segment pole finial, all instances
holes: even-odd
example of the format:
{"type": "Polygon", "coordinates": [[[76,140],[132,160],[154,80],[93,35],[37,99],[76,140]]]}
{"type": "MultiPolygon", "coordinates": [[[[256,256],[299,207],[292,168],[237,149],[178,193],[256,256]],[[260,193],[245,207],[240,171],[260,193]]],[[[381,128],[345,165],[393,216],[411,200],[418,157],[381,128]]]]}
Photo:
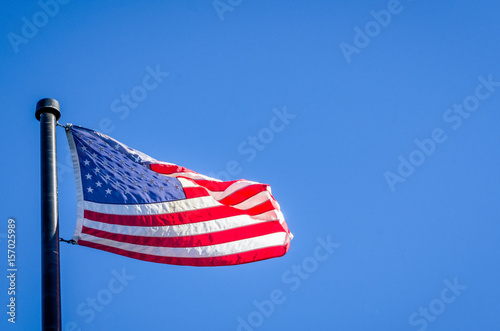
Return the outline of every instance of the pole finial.
{"type": "Polygon", "coordinates": [[[61,115],[60,108],[58,101],[54,99],[50,98],[45,98],[40,100],[39,100],[36,105],[36,111],[35,115],[38,121],[39,120],[40,122],[40,117],[42,113],[51,113],[56,117],[56,121],[60,119],[61,115]]]}

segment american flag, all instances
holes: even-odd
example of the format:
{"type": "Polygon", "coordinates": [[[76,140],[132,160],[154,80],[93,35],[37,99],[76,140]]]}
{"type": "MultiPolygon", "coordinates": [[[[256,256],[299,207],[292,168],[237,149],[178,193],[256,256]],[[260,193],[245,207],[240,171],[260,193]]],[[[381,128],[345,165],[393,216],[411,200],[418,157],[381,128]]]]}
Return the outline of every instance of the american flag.
{"type": "Polygon", "coordinates": [[[197,266],[220,266],[247,263],[282,256],[287,252],[292,237],[279,206],[274,198],[268,185],[246,180],[221,181],[171,163],[158,161],[99,132],[69,124],[66,129],[74,166],[78,201],[77,223],[73,239],[78,245],[86,246],[137,259],[160,263],[197,266]]]}

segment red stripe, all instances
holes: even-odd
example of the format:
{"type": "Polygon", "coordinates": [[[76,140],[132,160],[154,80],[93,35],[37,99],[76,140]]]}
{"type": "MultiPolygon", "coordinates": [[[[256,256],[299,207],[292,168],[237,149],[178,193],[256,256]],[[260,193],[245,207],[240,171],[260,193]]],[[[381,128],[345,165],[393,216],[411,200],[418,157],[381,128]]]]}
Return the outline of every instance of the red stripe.
{"type": "Polygon", "coordinates": [[[207,188],[208,190],[213,191],[224,191],[230,186],[235,183],[241,181],[245,181],[243,180],[238,180],[228,181],[222,182],[224,181],[218,181],[191,179],[191,180],[197,184],[207,188]]]}
{"type": "Polygon", "coordinates": [[[165,174],[182,173],[184,172],[195,173],[195,172],[189,169],[176,165],[156,164],[150,164],[150,168],[154,171],[161,174],[165,174]]]}
{"type": "Polygon", "coordinates": [[[221,244],[265,235],[280,232],[285,232],[284,228],[279,221],[273,221],[269,222],[265,222],[232,229],[209,233],[189,236],[169,237],[156,237],[128,235],[112,233],[82,226],[82,232],[94,236],[121,242],[145,246],[164,247],[197,247],[221,244]]]}
{"type": "Polygon", "coordinates": [[[225,205],[235,205],[240,203],[259,193],[267,190],[268,185],[264,184],[254,184],[245,187],[231,194],[223,199],[219,200],[219,202],[225,205]]]}
{"type": "Polygon", "coordinates": [[[204,188],[202,187],[183,187],[186,198],[190,199],[191,198],[195,198],[199,197],[210,196],[209,192],[204,188]]]}
{"type": "Polygon", "coordinates": [[[265,212],[271,211],[276,209],[274,206],[272,201],[270,200],[268,200],[256,206],[249,209],[245,210],[246,213],[253,216],[253,215],[257,215],[261,214],[265,212]]]}
{"type": "MultiPolygon", "coordinates": [[[[261,192],[265,192],[270,185],[264,184],[252,184],[232,193],[226,197],[217,201],[222,204],[232,206],[241,203],[255,195],[261,192]]],[[[195,198],[199,197],[210,196],[210,192],[208,192],[206,188],[202,187],[184,187],[184,191],[187,198],[195,198]]]]}
{"type": "Polygon", "coordinates": [[[217,206],[209,208],[175,213],[153,215],[118,215],[101,213],[85,210],[84,213],[84,218],[91,220],[110,224],[114,224],[136,226],[163,226],[187,224],[201,222],[245,214],[245,212],[228,206],[217,206]]]}
{"type": "Polygon", "coordinates": [[[78,243],[80,245],[102,250],[132,258],[147,261],[159,263],[179,265],[200,266],[223,266],[248,263],[282,256],[288,251],[289,243],[284,246],[277,246],[259,249],[242,253],[217,257],[197,258],[184,258],[152,255],[134,252],[107,246],[83,240],[79,240],[78,243]]]}

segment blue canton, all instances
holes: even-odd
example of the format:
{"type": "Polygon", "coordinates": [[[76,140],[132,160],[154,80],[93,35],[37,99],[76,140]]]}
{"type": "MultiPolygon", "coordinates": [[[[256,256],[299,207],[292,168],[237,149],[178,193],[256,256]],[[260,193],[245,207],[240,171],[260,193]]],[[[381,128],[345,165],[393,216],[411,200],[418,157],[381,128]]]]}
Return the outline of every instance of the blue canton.
{"type": "Polygon", "coordinates": [[[103,134],[76,126],[70,126],[77,150],[80,167],[84,200],[100,203],[115,204],[141,204],[179,200],[186,198],[180,182],[175,178],[156,173],[149,168],[150,161],[155,161],[142,153],[130,148],[103,134]]]}

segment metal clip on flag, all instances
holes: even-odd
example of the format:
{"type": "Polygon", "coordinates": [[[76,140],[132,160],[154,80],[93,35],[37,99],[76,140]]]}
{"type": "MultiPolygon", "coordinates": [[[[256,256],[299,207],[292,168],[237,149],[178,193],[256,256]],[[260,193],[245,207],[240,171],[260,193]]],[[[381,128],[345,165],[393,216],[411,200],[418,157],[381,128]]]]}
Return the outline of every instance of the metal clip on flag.
{"type": "Polygon", "coordinates": [[[269,185],[245,180],[220,181],[174,164],[158,161],[99,132],[69,124],[66,129],[75,171],[78,205],[77,223],[73,239],[78,244],[142,260],[168,264],[198,266],[220,266],[247,263],[282,256],[287,252],[292,238],[278,204],[272,195],[269,185]]]}

